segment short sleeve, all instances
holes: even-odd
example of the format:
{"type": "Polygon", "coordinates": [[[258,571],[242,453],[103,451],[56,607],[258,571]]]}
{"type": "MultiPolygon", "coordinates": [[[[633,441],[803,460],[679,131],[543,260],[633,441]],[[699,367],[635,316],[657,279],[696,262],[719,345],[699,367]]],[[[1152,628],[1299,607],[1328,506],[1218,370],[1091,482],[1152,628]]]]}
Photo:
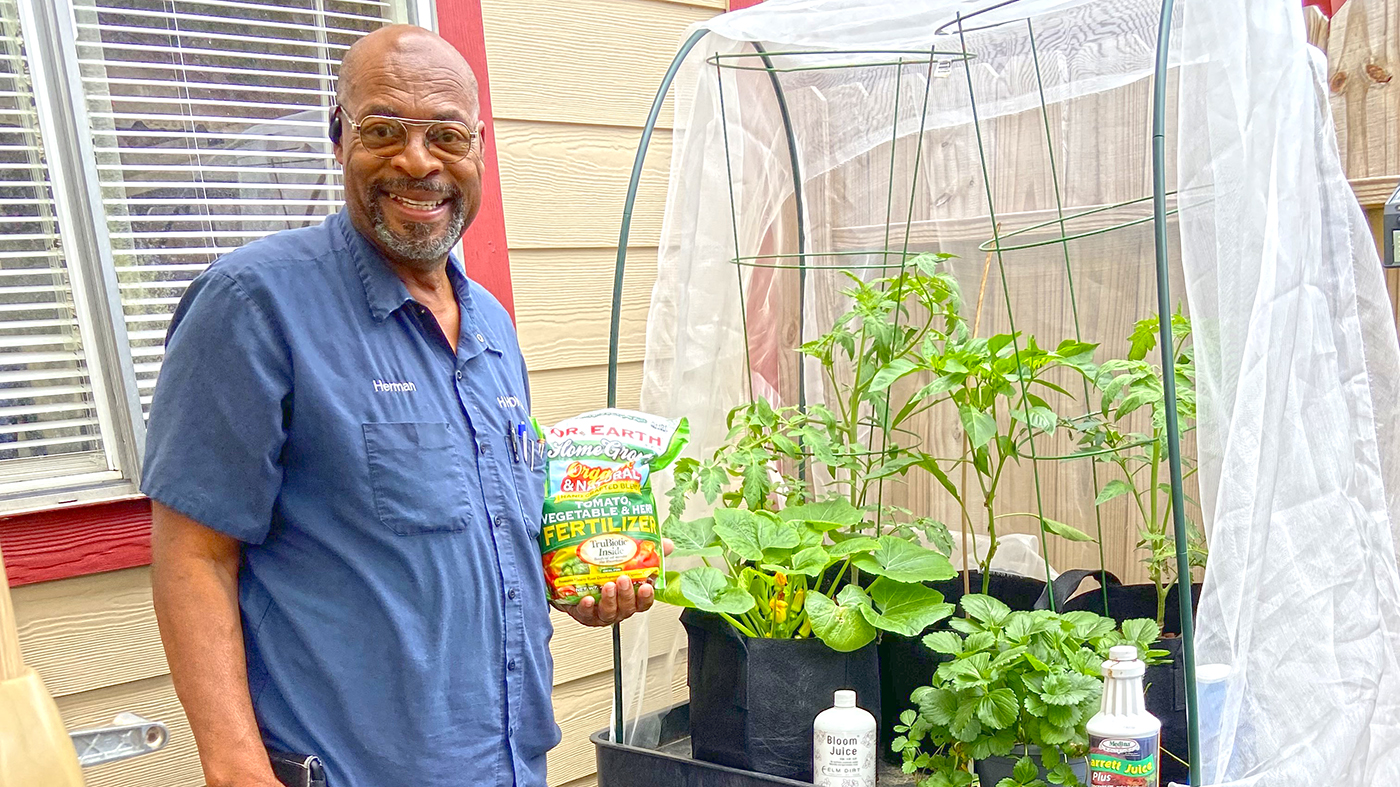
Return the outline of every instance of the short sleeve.
{"type": "Polygon", "coordinates": [[[195,280],[177,307],[167,339],[167,346],[149,416],[142,484],[144,494],[204,525],[245,542],[259,543],[266,537],[283,476],[281,456],[286,437],[286,414],[291,390],[291,363],[287,345],[267,315],[232,277],[212,269],[195,280]]]}

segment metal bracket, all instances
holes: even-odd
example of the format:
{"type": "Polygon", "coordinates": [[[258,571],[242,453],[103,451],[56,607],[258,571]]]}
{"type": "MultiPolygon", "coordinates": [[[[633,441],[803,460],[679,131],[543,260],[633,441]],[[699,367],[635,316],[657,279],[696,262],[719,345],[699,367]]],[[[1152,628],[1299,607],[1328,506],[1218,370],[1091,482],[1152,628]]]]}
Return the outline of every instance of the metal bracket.
{"type": "Polygon", "coordinates": [[[88,767],[122,760],[154,752],[164,747],[169,739],[168,729],[163,722],[151,721],[132,713],[121,713],[115,717],[111,727],[69,732],[81,766],[88,767]]]}

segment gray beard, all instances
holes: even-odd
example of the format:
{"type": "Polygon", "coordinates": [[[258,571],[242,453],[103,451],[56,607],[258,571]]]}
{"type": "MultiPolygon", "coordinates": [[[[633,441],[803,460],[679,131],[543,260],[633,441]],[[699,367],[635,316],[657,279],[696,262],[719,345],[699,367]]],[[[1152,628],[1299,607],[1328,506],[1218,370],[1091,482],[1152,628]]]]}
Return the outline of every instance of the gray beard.
{"type": "Polygon", "coordinates": [[[409,232],[406,237],[395,233],[388,226],[378,199],[370,199],[369,204],[369,213],[375,236],[386,249],[412,268],[423,270],[432,270],[445,258],[460,239],[466,227],[465,207],[460,198],[454,200],[446,231],[434,237],[432,225],[413,223],[408,224],[409,232]]]}

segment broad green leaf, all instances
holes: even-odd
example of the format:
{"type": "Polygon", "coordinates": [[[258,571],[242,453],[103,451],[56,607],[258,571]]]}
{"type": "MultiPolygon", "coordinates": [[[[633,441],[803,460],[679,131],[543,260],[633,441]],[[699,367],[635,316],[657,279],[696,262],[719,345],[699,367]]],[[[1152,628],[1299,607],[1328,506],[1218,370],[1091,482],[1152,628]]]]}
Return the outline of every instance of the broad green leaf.
{"type": "Polygon", "coordinates": [[[820,577],[825,570],[831,563],[832,559],[824,548],[819,546],[815,546],[800,550],[794,554],[788,572],[813,577],[820,577]]]}
{"type": "Polygon", "coordinates": [[[975,449],[980,448],[988,444],[997,433],[997,425],[995,419],[987,413],[968,406],[960,406],[960,419],[971,445],[975,449]]]}
{"type": "Polygon", "coordinates": [[[915,400],[924,400],[932,396],[936,396],[953,390],[961,386],[965,378],[961,375],[940,375],[927,384],[917,392],[913,398],[915,400]]]}
{"type": "Polygon", "coordinates": [[[1099,506],[1119,497],[1132,492],[1132,487],[1125,481],[1121,479],[1113,479],[1106,483],[1096,498],[1095,505],[1099,506]]]}
{"type": "Polygon", "coordinates": [[[907,584],[880,577],[870,586],[869,593],[876,606],[863,608],[863,613],[869,623],[877,628],[910,637],[918,636],[931,625],[950,616],[954,610],[952,605],[944,602],[942,594],[921,584],[907,584]]]}
{"type": "Polygon", "coordinates": [[[682,576],[681,572],[667,571],[665,575],[664,587],[656,592],[656,600],[663,603],[681,607],[694,608],[694,604],[685,597],[681,589],[681,580],[682,576]]]}
{"type": "Polygon", "coordinates": [[[1081,674],[1065,672],[1057,672],[1046,676],[1038,693],[1040,698],[1048,705],[1074,706],[1092,697],[1101,688],[1099,679],[1081,674]]]}
{"type": "Polygon", "coordinates": [[[767,496],[771,488],[771,483],[768,473],[768,466],[764,463],[753,463],[744,467],[742,489],[743,498],[750,508],[759,508],[767,496]]]}
{"type": "Polygon", "coordinates": [[[714,532],[714,521],[712,517],[688,521],[673,521],[663,528],[663,535],[672,540],[675,545],[674,557],[697,556],[716,556],[722,553],[714,532]]]}
{"type": "Polygon", "coordinates": [[[979,702],[975,699],[965,699],[960,697],[959,703],[949,728],[954,737],[961,741],[968,742],[975,740],[981,732],[981,724],[977,716],[979,702]]]}
{"type": "Polygon", "coordinates": [[[957,634],[947,631],[936,631],[925,636],[922,641],[925,646],[936,653],[951,655],[957,655],[963,651],[963,641],[957,634]]]}
{"type": "Polygon", "coordinates": [[[874,376],[871,381],[869,390],[873,392],[880,392],[886,390],[898,380],[914,372],[918,369],[917,365],[908,359],[900,358],[890,361],[890,364],[879,370],[874,376]]]}
{"type": "MultiPolygon", "coordinates": [[[[857,650],[874,640],[876,632],[862,614],[860,603],[846,603],[850,598],[844,591],[837,596],[844,603],[838,603],[818,593],[808,595],[805,608],[812,625],[813,633],[835,651],[845,652],[857,650]]],[[[847,591],[855,586],[847,586],[847,591]]]]}
{"type": "Polygon", "coordinates": [[[1011,610],[1006,604],[991,596],[980,594],[970,594],[962,597],[960,604],[970,617],[981,622],[995,625],[1000,624],[1011,614],[1011,610]]]}
{"type": "Polygon", "coordinates": [[[1063,619],[1072,626],[1072,635],[1076,640],[1085,641],[1106,635],[1115,629],[1114,621],[1089,611],[1074,611],[1063,614],[1063,619]]]}
{"type": "Polygon", "coordinates": [[[977,715],[983,725],[992,729],[1004,729],[1013,724],[1019,715],[1020,705],[1014,691],[1009,688],[1000,688],[989,692],[978,701],[977,715]]]}
{"type": "Polygon", "coordinates": [[[1034,406],[1033,407],[1013,409],[1010,414],[1012,418],[1026,424],[1032,428],[1046,434],[1052,434],[1058,422],[1058,416],[1049,408],[1034,406]]]}
{"type": "Polygon", "coordinates": [[[1132,619],[1124,622],[1121,627],[1124,636],[1131,644],[1150,644],[1156,642],[1160,637],[1160,629],[1154,620],[1144,618],[1142,619],[1132,619]]]}
{"type": "Polygon", "coordinates": [[[1013,776],[1015,780],[1023,784],[1039,777],[1040,771],[1039,766],[1029,757],[1022,757],[1018,761],[1013,770],[1013,776]]]}
{"type": "Polygon", "coordinates": [[[879,547],[870,553],[858,553],[852,559],[852,564],[861,570],[900,582],[913,583],[939,580],[952,578],[956,573],[948,559],[937,552],[893,536],[879,536],[879,547]]]}
{"type": "Polygon", "coordinates": [[[915,695],[915,701],[918,705],[920,714],[929,721],[937,725],[944,726],[951,724],[958,707],[958,700],[956,695],[953,691],[942,688],[934,688],[915,695]]]}
{"type": "Polygon", "coordinates": [[[844,539],[826,548],[832,558],[841,558],[858,553],[867,552],[872,552],[879,548],[880,543],[877,538],[869,536],[857,536],[848,539],[844,539]]]}
{"type": "Polygon", "coordinates": [[[797,547],[801,540],[797,530],[790,524],[747,510],[723,508],[714,512],[714,531],[728,549],[746,560],[757,562],[763,559],[763,551],[770,549],[791,549],[797,547]]]}
{"type": "Polygon", "coordinates": [[[1093,538],[1084,532],[1064,523],[1047,518],[1042,518],[1041,522],[1045,531],[1070,541],[1079,542],[1094,542],[1093,538]]]}
{"type": "Polygon", "coordinates": [[[1012,641],[1021,641],[1028,637],[1032,632],[1034,625],[1033,617],[1023,612],[1013,612],[1006,621],[1004,632],[1006,637],[1012,641]]]}
{"type": "Polygon", "coordinates": [[[746,613],[755,606],[754,598],[737,583],[734,578],[715,568],[703,566],[690,569],[681,574],[679,584],[682,594],[695,607],[705,611],[735,615],[746,613]]]}
{"type": "Polygon", "coordinates": [[[779,517],[786,522],[805,522],[817,529],[824,531],[853,526],[862,521],[863,513],[843,497],[833,500],[788,507],[779,513],[779,517]]]}
{"type": "Polygon", "coordinates": [[[1074,726],[1078,716],[1078,708],[1074,706],[1058,705],[1048,705],[1045,717],[1047,721],[1054,725],[1062,727],[1074,726]]]}
{"type": "Polygon", "coordinates": [[[993,648],[997,643],[997,638],[993,633],[986,631],[980,631],[975,633],[968,635],[964,642],[964,649],[969,652],[987,650],[993,648]]]}

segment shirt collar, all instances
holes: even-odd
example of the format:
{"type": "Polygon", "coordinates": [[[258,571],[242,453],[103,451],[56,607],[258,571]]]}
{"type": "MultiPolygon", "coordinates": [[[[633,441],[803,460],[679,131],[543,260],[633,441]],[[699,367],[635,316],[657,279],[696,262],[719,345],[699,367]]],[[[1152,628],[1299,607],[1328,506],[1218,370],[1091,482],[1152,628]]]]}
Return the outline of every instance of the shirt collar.
{"type": "MultiPolygon", "coordinates": [[[[335,224],[353,259],[364,288],[368,306],[376,321],[383,322],[394,312],[412,300],[407,288],[376,247],[355,228],[349,218],[346,208],[328,219],[335,224]]],[[[464,319],[475,323],[469,284],[460,262],[450,254],[446,270],[464,319]]]]}

